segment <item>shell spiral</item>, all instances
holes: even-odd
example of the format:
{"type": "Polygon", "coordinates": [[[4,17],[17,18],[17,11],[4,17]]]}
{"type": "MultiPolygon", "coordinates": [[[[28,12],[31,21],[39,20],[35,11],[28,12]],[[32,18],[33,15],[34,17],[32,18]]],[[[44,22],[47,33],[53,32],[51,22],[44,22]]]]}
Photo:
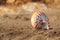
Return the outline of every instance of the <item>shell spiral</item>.
{"type": "Polygon", "coordinates": [[[35,28],[44,28],[48,29],[49,23],[49,21],[46,15],[45,14],[45,13],[38,11],[34,13],[31,18],[31,23],[34,29],[35,28]]]}

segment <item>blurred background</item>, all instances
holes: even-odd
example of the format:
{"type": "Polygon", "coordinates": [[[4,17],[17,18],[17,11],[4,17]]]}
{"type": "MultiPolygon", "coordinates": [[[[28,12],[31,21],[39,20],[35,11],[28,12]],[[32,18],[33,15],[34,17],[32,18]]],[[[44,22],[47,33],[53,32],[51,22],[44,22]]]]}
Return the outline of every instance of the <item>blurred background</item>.
{"type": "Polygon", "coordinates": [[[48,6],[50,7],[54,7],[59,8],[60,6],[60,0],[0,0],[0,5],[9,5],[7,4],[12,5],[20,5],[25,4],[29,2],[36,2],[43,3],[48,6]]]}
{"type": "Polygon", "coordinates": [[[60,40],[60,0],[0,0],[0,40],[60,40]],[[49,19],[50,23],[50,29],[48,30],[37,30],[33,28],[31,24],[31,20],[30,20],[33,13],[39,10],[40,10],[42,12],[44,12],[49,19]]]}

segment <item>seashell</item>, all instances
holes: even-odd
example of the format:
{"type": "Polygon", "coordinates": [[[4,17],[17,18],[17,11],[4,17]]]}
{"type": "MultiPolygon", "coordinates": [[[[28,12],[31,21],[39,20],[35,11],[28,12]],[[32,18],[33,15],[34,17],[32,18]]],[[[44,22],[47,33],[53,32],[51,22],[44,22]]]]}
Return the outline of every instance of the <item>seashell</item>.
{"type": "Polygon", "coordinates": [[[31,23],[33,28],[34,28],[41,29],[39,28],[49,29],[49,21],[46,15],[45,14],[45,13],[38,11],[34,13],[31,18],[31,23]]]}

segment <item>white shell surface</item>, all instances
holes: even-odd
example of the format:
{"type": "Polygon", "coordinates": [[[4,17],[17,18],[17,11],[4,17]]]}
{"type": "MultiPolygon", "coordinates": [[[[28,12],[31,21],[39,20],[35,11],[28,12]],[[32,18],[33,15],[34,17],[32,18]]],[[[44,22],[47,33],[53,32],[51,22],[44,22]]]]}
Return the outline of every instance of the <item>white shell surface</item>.
{"type": "Polygon", "coordinates": [[[48,26],[48,19],[44,13],[42,12],[37,12],[33,14],[31,18],[31,22],[33,27],[37,27],[35,26],[38,25],[36,26],[40,28],[41,26],[41,21],[39,20],[44,20],[46,22],[46,26],[43,28],[48,29],[49,29],[48,26]]]}

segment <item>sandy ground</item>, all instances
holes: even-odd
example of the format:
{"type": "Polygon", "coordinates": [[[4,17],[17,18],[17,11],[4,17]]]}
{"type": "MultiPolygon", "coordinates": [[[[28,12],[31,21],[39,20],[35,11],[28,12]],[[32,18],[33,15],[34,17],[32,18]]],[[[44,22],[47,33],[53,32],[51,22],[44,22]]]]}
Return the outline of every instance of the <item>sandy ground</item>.
{"type": "MultiPolygon", "coordinates": [[[[50,29],[48,30],[43,30],[39,29],[41,30],[37,30],[33,28],[32,27],[32,26],[30,22],[31,17],[33,13],[34,12],[29,12],[25,10],[19,10],[19,15],[14,15],[14,16],[9,14],[7,15],[3,15],[3,13],[0,17],[0,40],[60,40],[60,9],[58,9],[48,8],[45,13],[48,17],[50,22],[50,29]]],[[[3,10],[1,13],[0,11],[0,14],[3,12],[6,14],[3,10]]],[[[9,13],[12,11],[8,12],[9,13]]],[[[6,10],[7,10],[7,9],[6,8],[6,10]]],[[[17,11],[17,10],[16,9],[16,11],[17,11]]]]}

